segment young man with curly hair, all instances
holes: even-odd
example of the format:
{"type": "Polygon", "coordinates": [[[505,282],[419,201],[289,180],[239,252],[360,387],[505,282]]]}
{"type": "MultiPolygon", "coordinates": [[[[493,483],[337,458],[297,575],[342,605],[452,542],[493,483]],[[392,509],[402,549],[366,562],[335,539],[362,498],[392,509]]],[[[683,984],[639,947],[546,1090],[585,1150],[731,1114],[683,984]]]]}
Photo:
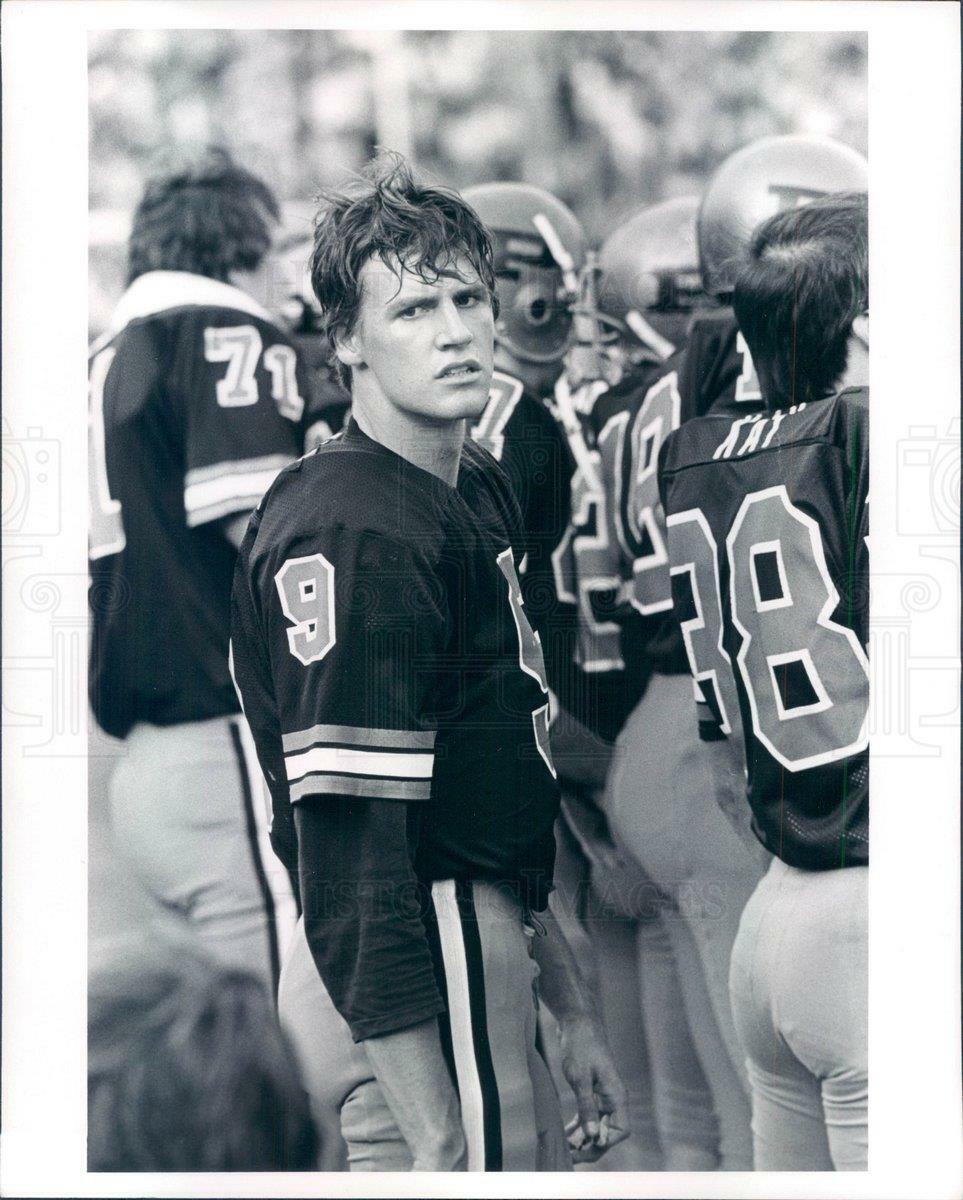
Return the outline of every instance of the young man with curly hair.
{"type": "Polygon", "coordinates": [[[402,159],[376,161],[355,188],[327,199],[316,228],[311,277],[341,372],[351,389],[352,415],[343,431],[281,474],[255,512],[240,551],[233,592],[232,645],[234,672],[274,802],[273,844],[300,881],[304,917],[281,976],[280,1008],[305,1063],[309,1089],[335,1097],[352,1169],[559,1170],[570,1166],[557,1096],[536,1042],[536,953],[547,1001],[571,1030],[569,1071],[579,1090],[584,1134],[604,1148],[608,1120],[618,1141],[622,1094],[571,961],[554,928],[536,937],[552,884],[558,789],[548,741],[548,695],[540,640],[528,621],[518,582],[521,536],[519,508],[503,470],[466,434],[489,400],[496,304],[490,235],[457,193],[417,181],[402,159]]]}

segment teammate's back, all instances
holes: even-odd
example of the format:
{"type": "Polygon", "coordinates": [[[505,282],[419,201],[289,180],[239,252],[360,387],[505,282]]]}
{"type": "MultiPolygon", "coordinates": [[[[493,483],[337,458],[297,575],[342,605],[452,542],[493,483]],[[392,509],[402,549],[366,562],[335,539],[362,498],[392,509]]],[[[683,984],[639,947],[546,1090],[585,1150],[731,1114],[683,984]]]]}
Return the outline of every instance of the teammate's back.
{"type": "Polygon", "coordinates": [[[269,186],[215,146],[173,162],[147,181],[132,220],[128,246],[128,283],[103,336],[91,347],[89,369],[91,632],[89,690],[94,715],[107,732],[125,740],[108,782],[112,843],[151,900],[218,959],[254,970],[272,991],[278,982],[281,952],[297,917],[290,881],[269,850],[260,776],[228,668],[229,602],[236,548],[249,515],[280,468],[300,455],[306,382],[295,347],[270,314],[239,283],[266,259],[279,209],[269,186]]]}
{"type": "Polygon", "coordinates": [[[661,458],[661,486],[669,526],[675,606],[700,690],[722,733],[732,732],[736,706],[741,712],[747,752],[748,791],[756,832],[767,848],[792,865],[823,868],[865,862],[868,854],[868,803],[866,539],[868,389],[860,388],[763,416],[711,415],[685,424],[669,439],[661,458]]]}
{"type": "Polygon", "coordinates": [[[303,381],[294,348],[269,315],[245,293],[225,283],[181,271],[152,271],[136,278],[118,307],[111,332],[93,347],[90,365],[91,425],[91,564],[94,617],[90,682],[91,701],[98,720],[108,732],[122,737],[137,720],[166,725],[238,711],[226,666],[229,597],[235,550],[218,523],[225,517],[252,509],[279,469],[300,453],[303,381]]]}
{"type": "Polygon", "coordinates": [[[676,430],[662,451],[660,489],[666,513],[675,610],[703,707],[715,717],[702,725],[743,745],[753,829],[775,857],[744,908],[731,956],[729,978],[732,1011],[753,1092],[753,1148],[755,1169],[861,1169],[867,1158],[868,662],[867,658],[868,316],[867,196],[854,193],[828,196],[772,217],[756,229],[735,276],[733,311],[753,357],[767,412],[702,416],[676,430]]]}

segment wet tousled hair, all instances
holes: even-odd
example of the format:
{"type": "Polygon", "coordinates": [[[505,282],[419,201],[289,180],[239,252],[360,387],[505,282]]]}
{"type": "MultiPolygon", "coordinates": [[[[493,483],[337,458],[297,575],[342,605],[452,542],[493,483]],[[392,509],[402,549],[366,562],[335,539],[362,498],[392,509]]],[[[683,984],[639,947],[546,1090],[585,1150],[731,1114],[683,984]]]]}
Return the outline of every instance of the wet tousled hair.
{"type": "Polygon", "coordinates": [[[272,229],[280,217],[279,205],[271,189],[262,180],[235,162],[226,148],[209,147],[199,154],[150,178],[134,214],[128,249],[128,284],[144,273],[155,270],[187,271],[226,283],[234,272],[255,271],[272,245],[272,229]]]}
{"type": "Polygon", "coordinates": [[[855,319],[868,309],[868,208],[866,192],[823,196],[801,207],[780,212],[760,225],[752,235],[746,260],[738,270],[732,301],[735,314],[761,378],[769,407],[779,408],[832,395],[847,366],[848,343],[855,319]]]}
{"type": "MultiPolygon", "coordinates": [[[[385,153],[373,160],[352,187],[340,192],[321,193],[310,264],[312,286],[322,310],[322,329],[332,351],[337,339],[351,334],[356,325],[362,301],[361,269],[375,256],[394,272],[400,263],[427,283],[433,283],[456,257],[466,257],[487,289],[497,317],[492,238],[473,209],[453,190],[418,180],[401,154],[385,153]]],[[[334,360],[341,383],[350,386],[350,369],[334,360]]]]}
{"type": "Polygon", "coordinates": [[[279,1025],[274,1006],[262,981],[243,971],[223,968],[193,952],[172,951],[168,954],[134,950],[123,962],[91,972],[88,1009],[88,1169],[92,1171],[242,1171],[315,1169],[319,1142],[294,1053],[279,1025]]]}

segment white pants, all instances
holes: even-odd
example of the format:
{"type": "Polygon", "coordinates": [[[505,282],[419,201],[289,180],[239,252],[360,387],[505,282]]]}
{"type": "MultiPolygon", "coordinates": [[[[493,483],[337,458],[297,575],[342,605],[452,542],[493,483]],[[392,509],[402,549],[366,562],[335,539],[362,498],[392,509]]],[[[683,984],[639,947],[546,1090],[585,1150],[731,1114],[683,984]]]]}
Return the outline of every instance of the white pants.
{"type": "MultiPolygon", "coordinates": [[[[536,1044],[536,1006],[533,986],[538,974],[518,904],[487,883],[457,884],[447,880],[432,885],[432,910],[427,919],[429,939],[447,998],[447,1011],[440,1019],[443,1048],[447,1045],[459,1092],[470,1171],[552,1171],[572,1169],[554,1082],[536,1044]]],[[[279,1016],[299,1055],[315,1118],[326,1133],[339,1125],[343,1142],[329,1143],[319,1168],[323,1170],[411,1171],[412,1156],[370,1064],[362,1042],[354,1044],[347,1024],[335,1008],[313,961],[301,921],[284,962],[279,995],[279,1016]]]]}
{"type": "Polygon", "coordinates": [[[598,998],[609,1043],[628,1096],[631,1136],[596,1163],[595,1170],[715,1170],[719,1163],[720,1133],[713,1100],[689,1023],[671,931],[681,920],[633,857],[620,851],[599,828],[591,806],[570,792],[564,795],[562,815],[556,826],[557,855],[553,904],[590,986],[598,998]]]}
{"type": "Polygon", "coordinates": [[[108,786],[113,845],[148,892],[220,961],[255,972],[276,995],[280,963],[297,921],[296,903],[287,873],[270,848],[265,791],[249,730],[243,717],[226,717],[165,727],[138,723],[130,732],[108,786]]]}
{"type": "MultiPolygon", "coordinates": [[[[700,741],[690,675],[655,675],[619,736],[603,804],[617,843],[639,863],[649,883],[649,905],[657,910],[674,964],[691,1038],[710,1089],[718,1125],[719,1166],[726,1171],[752,1169],[749,1085],[731,1011],[728,987],[730,954],[744,906],[762,875],[767,856],[760,846],[749,849],[723,811],[745,807],[743,774],[733,775],[731,747],[725,743],[700,741]]],[[[675,1094],[669,1080],[656,1093],[675,1094]]]]}
{"type": "Polygon", "coordinates": [[[867,897],[868,867],[854,867],[823,871],[802,871],[775,859],[745,907],[732,954],[730,984],[734,1018],[746,1055],[752,1090],[752,1124],[756,1170],[866,1170],[868,1148],[867,996],[868,992],[867,897]]]}

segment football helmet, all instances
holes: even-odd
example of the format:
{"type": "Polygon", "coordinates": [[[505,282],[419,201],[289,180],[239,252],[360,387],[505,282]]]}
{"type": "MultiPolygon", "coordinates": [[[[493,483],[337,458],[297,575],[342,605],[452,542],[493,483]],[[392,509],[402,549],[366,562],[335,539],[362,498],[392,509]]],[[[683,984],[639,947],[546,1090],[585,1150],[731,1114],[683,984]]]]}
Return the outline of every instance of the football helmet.
{"type": "Polygon", "coordinates": [[[756,227],[765,219],[786,208],[799,206],[818,196],[843,191],[866,191],[868,183],[868,164],[864,156],[852,148],[829,138],[806,135],[788,135],[763,138],[748,145],[727,158],[712,176],[704,194],[698,216],[698,249],[705,290],[723,300],[732,292],[736,267],[756,227]]]}
{"type": "Polygon", "coordinates": [[[566,205],[541,187],[511,182],[496,182],[467,188],[461,193],[493,235],[500,310],[495,326],[496,338],[520,361],[541,364],[560,362],[572,339],[572,306],[578,291],[579,275],[586,258],[586,238],[579,222],[566,205]]]}
{"type": "Polygon", "coordinates": [[[637,343],[643,356],[661,360],[668,357],[682,338],[692,310],[705,300],[699,269],[696,228],[699,197],[683,196],[644,208],[613,231],[604,242],[599,253],[598,305],[604,322],[620,334],[624,342],[637,343]]]}

